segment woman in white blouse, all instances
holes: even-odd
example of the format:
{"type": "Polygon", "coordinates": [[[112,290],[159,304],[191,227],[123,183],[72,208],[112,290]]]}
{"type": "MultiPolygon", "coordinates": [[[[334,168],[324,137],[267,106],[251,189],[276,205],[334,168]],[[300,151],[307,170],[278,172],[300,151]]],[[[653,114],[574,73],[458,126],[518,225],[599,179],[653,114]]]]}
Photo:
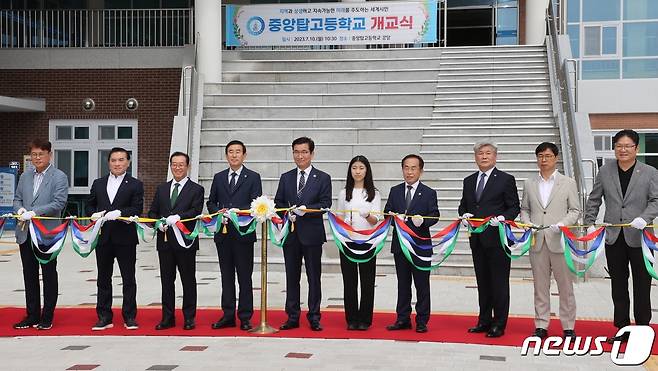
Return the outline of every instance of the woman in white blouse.
{"type": "MultiPolygon", "coordinates": [[[[346,223],[351,225],[355,230],[365,230],[373,228],[378,222],[381,214],[373,213],[381,211],[381,197],[374,185],[370,164],[366,157],[358,155],[350,161],[348,168],[346,186],[340,193],[338,197],[338,216],[342,217],[346,223]]],[[[374,303],[374,294],[376,263],[376,258],[373,254],[374,250],[362,255],[351,253],[347,249],[343,249],[348,256],[357,259],[372,258],[364,263],[354,263],[341,253],[340,257],[344,288],[344,307],[348,330],[367,330],[372,323],[374,303]],[[357,289],[360,277],[361,299],[359,305],[357,289]]],[[[370,244],[347,243],[350,248],[356,250],[367,250],[371,248],[370,244]]],[[[353,237],[358,239],[358,235],[353,237]]]]}

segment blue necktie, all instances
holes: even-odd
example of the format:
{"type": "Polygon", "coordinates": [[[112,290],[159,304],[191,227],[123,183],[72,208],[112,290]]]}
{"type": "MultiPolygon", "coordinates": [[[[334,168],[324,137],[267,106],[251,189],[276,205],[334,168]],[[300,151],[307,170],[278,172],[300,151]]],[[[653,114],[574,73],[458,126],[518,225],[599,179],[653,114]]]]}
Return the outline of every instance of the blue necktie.
{"type": "Polygon", "coordinates": [[[485,184],[486,173],[482,173],[480,177],[479,181],[476,188],[476,201],[479,201],[482,195],[485,184]]]}

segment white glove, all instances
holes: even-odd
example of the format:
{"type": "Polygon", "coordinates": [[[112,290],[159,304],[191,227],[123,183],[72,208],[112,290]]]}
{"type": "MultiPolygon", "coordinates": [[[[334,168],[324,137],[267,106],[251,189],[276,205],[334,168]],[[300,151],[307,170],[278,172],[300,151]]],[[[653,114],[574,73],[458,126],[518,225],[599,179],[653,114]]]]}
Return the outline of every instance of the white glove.
{"type": "Polygon", "coordinates": [[[461,223],[463,226],[468,228],[469,226],[469,224],[467,220],[466,219],[472,218],[474,215],[470,213],[464,213],[461,217],[461,223]]]}
{"type": "Polygon", "coordinates": [[[126,222],[129,223],[137,223],[139,220],[139,216],[135,215],[134,216],[130,216],[126,222]]]}
{"type": "Polygon", "coordinates": [[[502,215],[499,215],[499,216],[491,218],[490,221],[489,225],[496,227],[500,224],[500,221],[504,221],[505,219],[506,218],[502,215]]]}
{"type": "Polygon", "coordinates": [[[299,216],[301,216],[305,215],[307,207],[305,205],[301,205],[301,206],[294,208],[292,211],[299,216]]]}
{"type": "Polygon", "coordinates": [[[363,218],[365,219],[366,217],[367,219],[370,214],[370,210],[362,209],[363,210],[359,210],[359,215],[363,218]]]}
{"type": "Polygon", "coordinates": [[[596,231],[598,229],[593,225],[589,227],[588,226],[586,234],[588,235],[596,231]]]}
{"type": "Polygon", "coordinates": [[[105,210],[97,212],[96,212],[92,214],[90,218],[91,218],[92,221],[96,221],[101,218],[103,217],[106,212],[105,210]]]}
{"type": "Polygon", "coordinates": [[[36,216],[36,213],[33,211],[26,211],[22,213],[21,213],[19,217],[19,220],[22,221],[26,221],[31,219],[36,216]]]}
{"type": "Polygon", "coordinates": [[[20,216],[22,214],[27,211],[25,208],[22,207],[17,210],[16,214],[20,216]]]}
{"type": "Polygon", "coordinates": [[[559,233],[561,232],[560,227],[564,226],[564,224],[560,222],[555,224],[550,225],[549,229],[554,233],[559,233]]]}
{"type": "Polygon", "coordinates": [[[419,215],[414,215],[412,218],[412,223],[415,225],[413,226],[420,227],[423,223],[424,219],[419,215]]]}
{"type": "Polygon", "coordinates": [[[296,217],[298,216],[293,213],[289,213],[288,216],[289,221],[293,223],[296,222],[296,217]]]}
{"type": "Polygon", "coordinates": [[[168,227],[166,223],[160,223],[158,226],[158,228],[160,231],[164,233],[167,229],[168,227]]]}
{"type": "Polygon", "coordinates": [[[119,210],[112,210],[114,211],[107,212],[104,217],[107,220],[114,221],[112,220],[117,220],[117,218],[121,216],[121,211],[119,210]]]}
{"type": "Polygon", "coordinates": [[[167,226],[171,226],[175,224],[181,219],[179,215],[175,214],[176,215],[171,215],[166,218],[166,222],[167,226]]]}
{"type": "Polygon", "coordinates": [[[640,217],[637,217],[630,223],[631,227],[632,227],[639,230],[643,230],[647,225],[647,223],[644,219],[640,217]]]}

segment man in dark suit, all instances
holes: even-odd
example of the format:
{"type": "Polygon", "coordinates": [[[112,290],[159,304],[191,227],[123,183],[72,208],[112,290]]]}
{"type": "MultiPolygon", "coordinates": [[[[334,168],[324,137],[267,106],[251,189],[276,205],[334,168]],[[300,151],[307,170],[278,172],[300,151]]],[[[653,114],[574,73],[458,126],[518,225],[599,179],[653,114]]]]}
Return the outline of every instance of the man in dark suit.
{"type": "MultiPolygon", "coordinates": [[[[45,264],[40,264],[35,255],[42,259],[46,260],[50,258],[50,254],[43,254],[37,247],[32,245],[32,237],[28,227],[31,219],[36,216],[59,217],[67,202],[68,190],[68,178],[66,174],[51,164],[51,142],[39,139],[30,142],[29,148],[31,161],[34,167],[33,171],[28,169],[21,175],[13,202],[13,208],[19,216],[20,223],[15,232],[16,241],[19,245],[21,261],[22,262],[26,304],[26,317],[12,327],[19,329],[25,329],[33,326],[40,330],[46,330],[51,329],[58,295],[57,258],[45,264]],[[42,311],[40,296],[39,267],[43,276],[44,303],[42,311]]],[[[54,228],[60,224],[61,220],[40,220],[48,230],[54,228]]]]}
{"type": "Polygon", "coordinates": [[[305,209],[316,209],[329,208],[332,202],[331,177],[327,174],[315,168],[311,164],[314,154],[314,141],[307,137],[299,137],[292,142],[293,156],[297,167],[281,175],[275,198],[275,203],[277,208],[295,207],[291,210],[290,218],[294,223],[294,230],[290,232],[283,247],[284,259],[286,270],[286,298],[285,309],[289,319],[279,327],[282,331],[299,327],[300,307],[300,286],[302,257],[304,261],[309,288],[308,299],[309,312],[307,318],[313,331],[321,331],[320,319],[321,285],[321,264],[322,246],[326,239],[322,213],[318,212],[306,213],[305,209]]]}
{"type": "Polygon", "coordinates": [[[254,259],[254,244],[257,238],[255,232],[242,235],[228,219],[227,209],[249,209],[253,200],[262,194],[261,178],[259,174],[246,168],[243,164],[246,157],[246,147],[241,141],[233,140],[226,145],[225,154],[229,167],[214,176],[207,205],[209,213],[213,214],[221,210],[225,212],[224,221],[227,233],[220,231],[214,235],[220,267],[222,287],[221,302],[223,316],[216,322],[212,324],[212,329],[218,329],[236,326],[236,294],[235,279],[236,273],[239,287],[237,316],[240,321],[240,329],[246,331],[252,328],[250,321],[253,314],[253,297],[252,278],[254,259]]]}
{"type": "Polygon", "coordinates": [[[95,180],[92,185],[87,205],[87,213],[91,215],[93,221],[103,218],[103,224],[96,249],[97,275],[97,304],[96,308],[98,320],[91,330],[102,330],[113,327],[112,320],[112,279],[114,260],[118,262],[122,278],[123,299],[122,312],[125,327],[132,330],[139,328],[136,319],[137,310],[136,301],[136,281],[135,277],[136,247],[138,240],[137,232],[134,224],[117,219],[121,217],[139,216],[142,212],[144,191],[142,182],[126,173],[130,163],[130,153],[123,148],[117,147],[111,149],[108,158],[110,174],[95,180]]]}
{"type": "Polygon", "coordinates": [[[514,176],[498,170],[495,166],[497,158],[497,147],[493,142],[483,141],[474,145],[475,159],[479,171],[465,178],[463,184],[463,192],[458,211],[462,218],[485,218],[491,216],[491,227],[478,234],[471,234],[470,243],[478,288],[478,295],[480,312],[477,325],[467,330],[471,333],[479,333],[486,332],[488,337],[500,337],[504,334],[509,312],[509,278],[511,262],[501,245],[497,228],[500,221],[505,220],[514,220],[520,212],[520,204],[514,176]]]}
{"type": "MultiPolygon", "coordinates": [[[[391,188],[384,211],[411,216],[406,218],[405,223],[418,235],[425,238],[430,238],[430,227],[439,221],[435,218],[422,218],[422,216],[439,217],[437,194],[435,190],[420,182],[420,178],[423,172],[424,162],[420,155],[411,154],[404,157],[401,162],[404,182],[391,188]]],[[[412,294],[411,290],[412,278],[416,288],[417,300],[416,307],[416,332],[423,333],[428,331],[427,325],[430,315],[430,292],[429,271],[416,269],[406,258],[403,253],[396,233],[394,233],[391,248],[394,257],[398,287],[398,291],[396,309],[397,317],[394,324],[387,326],[388,330],[411,329],[411,304],[412,294]]],[[[416,249],[417,254],[424,257],[432,257],[432,250],[416,249]]],[[[412,255],[415,264],[419,266],[430,266],[430,262],[418,259],[412,255]]],[[[417,240],[416,243],[424,245],[432,243],[426,240],[417,240]]]]}
{"type": "MultiPolygon", "coordinates": [[[[175,290],[176,268],[180,274],[183,290],[183,302],[182,307],[184,318],[184,330],[191,330],[195,328],[196,303],[197,297],[195,272],[196,252],[199,248],[198,236],[189,245],[181,233],[177,236],[172,228],[180,220],[191,219],[201,214],[203,210],[204,188],[188,178],[189,162],[189,156],[181,152],[174,152],[170,157],[170,168],[174,179],[158,186],[148,216],[155,219],[166,218],[166,223],[159,225],[156,244],[158,252],[162,290],[162,320],[154,329],[159,330],[175,327],[175,290]],[[186,246],[181,246],[181,242],[186,246]]],[[[191,220],[183,223],[188,230],[193,231],[197,220],[191,220]]]]}

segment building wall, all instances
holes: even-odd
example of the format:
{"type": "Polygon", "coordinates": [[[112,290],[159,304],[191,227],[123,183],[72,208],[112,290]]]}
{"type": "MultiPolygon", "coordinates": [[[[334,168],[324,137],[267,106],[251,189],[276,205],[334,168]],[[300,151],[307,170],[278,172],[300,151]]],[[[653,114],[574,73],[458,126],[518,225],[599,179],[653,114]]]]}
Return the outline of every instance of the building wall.
{"type": "Polygon", "coordinates": [[[0,166],[6,166],[9,161],[22,161],[23,155],[28,153],[26,146],[30,139],[36,137],[48,138],[48,124],[50,119],[136,119],[138,123],[138,178],[145,183],[145,207],[149,205],[157,185],[166,179],[167,173],[173,118],[177,114],[181,72],[179,68],[171,69],[109,69],[5,70],[0,69],[0,95],[19,97],[45,98],[46,102],[46,113],[0,113],[0,166]],[[128,112],[124,107],[125,101],[132,96],[139,101],[138,111],[128,112]],[[91,112],[82,111],[82,103],[85,98],[93,98],[97,107],[91,112]]]}
{"type": "Polygon", "coordinates": [[[593,130],[618,129],[628,128],[637,129],[654,129],[658,128],[658,113],[618,113],[616,114],[590,114],[589,117],[591,126],[593,130]]]}

